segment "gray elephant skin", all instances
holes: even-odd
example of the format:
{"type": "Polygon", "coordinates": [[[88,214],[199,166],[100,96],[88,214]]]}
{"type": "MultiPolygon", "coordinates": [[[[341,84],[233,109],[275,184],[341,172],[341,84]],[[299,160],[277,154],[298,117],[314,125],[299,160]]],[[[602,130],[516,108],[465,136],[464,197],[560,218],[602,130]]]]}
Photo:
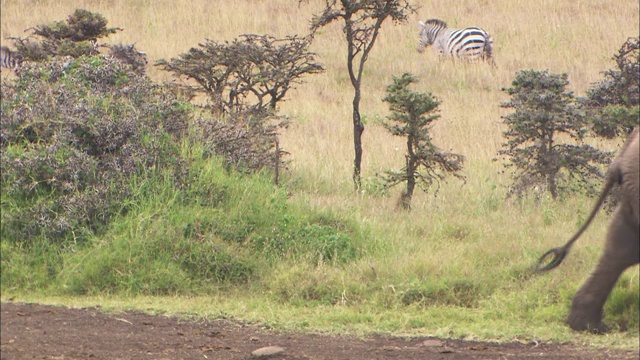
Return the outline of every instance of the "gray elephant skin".
{"type": "Polygon", "coordinates": [[[612,187],[616,184],[620,184],[622,195],[609,226],[603,252],[596,267],[587,280],[574,296],[567,322],[572,329],[580,331],[590,331],[596,333],[604,333],[610,329],[602,322],[603,307],[613,288],[622,273],[628,268],[640,262],[640,193],[639,184],[640,172],[639,167],[640,137],[638,127],[628,137],[619,154],[611,164],[607,173],[605,185],[589,217],[577,233],[562,247],[551,249],[539,259],[538,271],[546,271],[557,267],[567,254],[571,246],[587,228],[597,213],[612,187]],[[542,266],[549,255],[553,255],[553,259],[546,265],[542,266]]]}

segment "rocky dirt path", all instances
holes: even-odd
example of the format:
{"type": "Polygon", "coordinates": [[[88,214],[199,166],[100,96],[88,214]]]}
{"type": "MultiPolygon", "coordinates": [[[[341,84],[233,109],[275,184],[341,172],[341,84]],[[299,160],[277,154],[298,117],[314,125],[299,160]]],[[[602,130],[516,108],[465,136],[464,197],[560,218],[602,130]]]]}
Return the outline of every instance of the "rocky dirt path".
{"type": "Polygon", "coordinates": [[[555,344],[487,343],[428,338],[405,338],[382,336],[370,336],[364,339],[342,336],[275,332],[256,325],[248,325],[224,320],[208,321],[193,321],[134,312],[112,315],[103,313],[97,308],[78,309],[34,304],[1,303],[1,360],[26,359],[152,359],[156,360],[195,359],[343,359],[360,360],[383,359],[445,359],[449,360],[480,359],[639,359],[639,355],[633,351],[580,349],[570,345],[555,344]]]}

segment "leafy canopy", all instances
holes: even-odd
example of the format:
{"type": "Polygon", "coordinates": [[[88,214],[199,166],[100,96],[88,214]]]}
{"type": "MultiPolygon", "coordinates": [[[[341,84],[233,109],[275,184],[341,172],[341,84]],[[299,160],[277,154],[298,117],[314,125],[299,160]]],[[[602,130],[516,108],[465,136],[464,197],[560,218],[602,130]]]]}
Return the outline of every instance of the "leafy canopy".
{"type": "Polygon", "coordinates": [[[387,117],[392,122],[384,122],[383,126],[393,135],[407,137],[407,152],[405,156],[405,165],[400,172],[386,171],[384,178],[387,187],[394,186],[401,183],[407,183],[406,188],[399,200],[398,205],[403,208],[409,210],[414,189],[417,184],[425,193],[433,184],[443,180],[448,173],[464,181],[464,177],[460,173],[464,159],[463,155],[443,152],[432,143],[429,133],[429,126],[441,116],[437,113],[440,102],[432,94],[415,92],[409,89],[409,85],[418,81],[415,77],[407,72],[400,77],[393,77],[393,83],[387,87],[387,94],[382,100],[389,103],[391,114],[387,117]]]}
{"type": "Polygon", "coordinates": [[[499,106],[515,110],[502,118],[508,129],[503,133],[507,140],[499,154],[509,160],[504,166],[514,168],[512,175],[514,182],[510,194],[522,195],[526,191],[536,187],[549,191],[554,200],[562,193],[584,189],[592,193],[596,191],[592,180],[603,177],[600,166],[610,163],[610,154],[583,143],[588,127],[587,121],[576,108],[575,99],[572,92],[565,90],[569,83],[567,74],[552,74],[547,71],[522,70],[517,72],[510,88],[502,89],[512,98],[499,106]]]}

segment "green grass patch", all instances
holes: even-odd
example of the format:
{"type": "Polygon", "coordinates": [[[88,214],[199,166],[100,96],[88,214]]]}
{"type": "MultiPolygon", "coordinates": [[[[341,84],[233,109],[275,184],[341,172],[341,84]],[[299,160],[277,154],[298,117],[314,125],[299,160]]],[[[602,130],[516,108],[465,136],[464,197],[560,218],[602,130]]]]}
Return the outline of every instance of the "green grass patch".
{"type": "MultiPolygon", "coordinates": [[[[129,296],[141,294],[154,295],[196,294],[236,286],[259,285],[264,274],[269,274],[279,262],[334,266],[357,260],[362,253],[364,232],[351,220],[326,212],[320,212],[289,201],[285,189],[274,186],[268,174],[247,175],[226,170],[217,160],[204,160],[197,146],[190,146],[184,155],[191,163],[184,188],[175,187],[176,174],[166,169],[162,171],[151,170],[131,178],[131,194],[122,205],[122,215],[113,218],[108,228],[101,234],[92,236],[83,243],[70,246],[52,246],[44,239],[32,239],[28,247],[10,238],[3,239],[2,280],[6,288],[21,290],[39,290],[52,293],[81,295],[114,294],[129,296]]],[[[326,295],[306,295],[310,297],[326,298],[326,295]]]]}

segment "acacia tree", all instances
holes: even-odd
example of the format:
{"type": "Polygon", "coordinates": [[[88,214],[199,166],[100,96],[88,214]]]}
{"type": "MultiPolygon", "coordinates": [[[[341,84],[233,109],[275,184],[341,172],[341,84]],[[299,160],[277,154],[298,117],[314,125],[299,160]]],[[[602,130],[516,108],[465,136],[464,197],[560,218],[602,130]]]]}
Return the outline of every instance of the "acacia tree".
{"type": "Polygon", "coordinates": [[[640,124],[640,37],[630,37],[621,47],[613,58],[618,68],[604,71],[604,79],[596,83],[592,88],[587,91],[587,96],[581,99],[588,117],[593,124],[595,134],[608,138],[619,137],[625,138],[636,127],[640,124]]]}
{"type": "Polygon", "coordinates": [[[65,21],[55,21],[49,24],[43,24],[30,28],[31,35],[26,38],[12,38],[17,52],[23,60],[39,62],[55,56],[70,56],[75,58],[85,55],[95,55],[99,53],[98,49],[99,45],[97,41],[123,30],[116,27],[107,27],[108,20],[100,14],[77,8],[65,21]]]}
{"type": "Polygon", "coordinates": [[[405,0],[325,0],[326,5],[323,12],[312,19],[311,30],[314,32],[336,20],[343,22],[343,30],[347,43],[347,66],[350,80],[355,92],[353,100],[353,124],[355,157],[353,178],[355,187],[357,191],[361,188],[362,136],[364,129],[360,114],[361,84],[364,66],[379,34],[382,23],[389,18],[395,22],[405,22],[410,13],[414,13],[416,9],[405,0]]]}
{"type": "Polygon", "coordinates": [[[412,197],[417,184],[425,193],[433,183],[444,180],[446,174],[450,173],[457,178],[464,181],[464,177],[460,173],[464,159],[463,155],[443,152],[432,143],[429,133],[429,125],[440,117],[437,113],[440,102],[431,94],[411,91],[407,86],[418,81],[411,74],[405,73],[399,78],[394,76],[392,85],[387,86],[387,95],[382,100],[390,104],[391,113],[387,118],[393,122],[383,122],[384,127],[395,136],[402,136],[407,138],[407,152],[405,156],[406,163],[401,172],[387,171],[384,178],[387,188],[401,183],[406,183],[406,188],[403,192],[398,202],[398,206],[410,211],[412,197]]]}
{"type": "Polygon", "coordinates": [[[198,86],[183,85],[191,90],[208,96],[214,108],[225,113],[250,111],[254,112],[275,111],[277,103],[283,100],[288,90],[301,81],[302,75],[323,72],[323,66],[315,61],[315,54],[307,50],[312,40],[311,36],[304,37],[292,36],[280,39],[267,35],[248,34],[229,42],[220,43],[212,40],[207,40],[178,57],[168,61],[163,59],[159,60],[156,65],[178,77],[194,80],[198,86]]]}
{"type": "Polygon", "coordinates": [[[209,100],[209,107],[217,120],[201,119],[195,122],[196,128],[195,135],[208,147],[208,152],[223,155],[229,166],[246,171],[253,171],[275,163],[276,182],[282,155],[287,154],[278,145],[277,130],[287,125],[287,121],[276,114],[278,104],[292,87],[301,82],[304,75],[318,73],[324,70],[323,66],[316,62],[314,53],[307,51],[313,37],[290,36],[278,39],[268,35],[248,34],[232,41],[218,42],[209,40],[170,60],[161,59],[155,64],[185,82],[169,88],[190,100],[197,94],[204,94],[209,100]]]}
{"type": "Polygon", "coordinates": [[[573,93],[564,89],[568,85],[567,74],[551,74],[547,71],[521,70],[516,75],[511,88],[502,89],[511,96],[510,100],[501,104],[501,107],[514,109],[514,112],[502,117],[508,128],[503,134],[508,140],[498,154],[511,160],[505,166],[515,168],[512,174],[515,181],[510,194],[522,195],[528,189],[539,186],[550,192],[553,199],[557,198],[560,193],[572,190],[585,189],[590,192],[596,191],[591,180],[603,177],[599,166],[610,163],[611,153],[602,151],[582,142],[588,130],[587,121],[576,109],[573,93]],[[561,143],[567,136],[574,140],[577,144],[561,143]]]}

